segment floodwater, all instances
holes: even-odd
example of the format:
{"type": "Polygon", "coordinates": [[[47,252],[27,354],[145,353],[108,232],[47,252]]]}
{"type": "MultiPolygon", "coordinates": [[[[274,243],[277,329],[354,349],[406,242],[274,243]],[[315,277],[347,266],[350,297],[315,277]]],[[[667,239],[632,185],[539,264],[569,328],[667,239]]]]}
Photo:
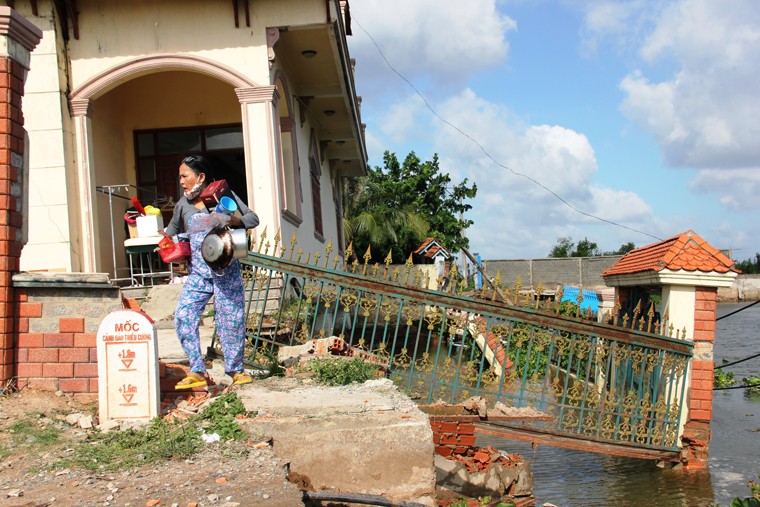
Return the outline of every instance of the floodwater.
{"type": "MultiPolygon", "coordinates": [[[[534,475],[534,491],[537,507],[548,501],[560,507],[698,507],[729,506],[734,497],[746,498],[749,494],[746,483],[760,475],[760,396],[748,397],[743,389],[714,391],[714,398],[709,470],[689,473],[660,469],[651,461],[616,457],[570,450],[542,445],[533,450],[530,443],[480,436],[476,445],[493,445],[498,448],[521,454],[531,464],[534,475]]],[[[714,351],[716,366],[724,359],[734,361],[760,353],[760,303],[741,312],[718,321],[714,351]]],[[[740,382],[743,377],[760,374],[760,357],[726,368],[740,382]]],[[[719,304],[718,318],[749,304],[719,304]]]]}

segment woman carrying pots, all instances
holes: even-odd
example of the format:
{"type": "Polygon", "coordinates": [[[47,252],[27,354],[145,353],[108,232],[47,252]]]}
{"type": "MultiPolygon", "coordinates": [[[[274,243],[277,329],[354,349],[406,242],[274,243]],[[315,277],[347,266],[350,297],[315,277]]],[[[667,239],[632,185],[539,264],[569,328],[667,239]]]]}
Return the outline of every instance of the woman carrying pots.
{"type": "MultiPolygon", "coordinates": [[[[224,357],[225,371],[236,385],[250,383],[253,379],[243,371],[243,362],[245,338],[244,291],[240,262],[235,258],[223,269],[212,270],[202,256],[201,246],[207,231],[193,232],[199,229],[193,222],[208,217],[209,212],[200,195],[212,179],[212,167],[207,158],[197,155],[185,157],[179,167],[179,182],[184,193],[175,206],[172,219],[165,229],[165,233],[172,236],[184,232],[190,233],[191,256],[188,265],[188,277],[180,294],[175,312],[175,328],[182,347],[189,360],[190,368],[189,375],[176,384],[175,389],[189,389],[207,385],[207,375],[200,344],[199,323],[206,304],[214,296],[216,328],[224,357]]],[[[228,227],[254,229],[259,223],[259,218],[231,189],[227,194],[234,199],[241,214],[229,216],[228,227]]]]}

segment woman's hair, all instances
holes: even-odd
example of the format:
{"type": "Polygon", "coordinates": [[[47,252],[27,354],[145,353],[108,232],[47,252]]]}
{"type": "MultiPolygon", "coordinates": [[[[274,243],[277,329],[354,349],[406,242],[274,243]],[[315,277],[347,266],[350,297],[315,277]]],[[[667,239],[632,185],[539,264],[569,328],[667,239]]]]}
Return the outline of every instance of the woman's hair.
{"type": "Polygon", "coordinates": [[[203,172],[206,176],[206,182],[214,181],[214,174],[213,167],[209,159],[201,155],[192,155],[185,157],[181,162],[188,167],[197,175],[203,172]]]}

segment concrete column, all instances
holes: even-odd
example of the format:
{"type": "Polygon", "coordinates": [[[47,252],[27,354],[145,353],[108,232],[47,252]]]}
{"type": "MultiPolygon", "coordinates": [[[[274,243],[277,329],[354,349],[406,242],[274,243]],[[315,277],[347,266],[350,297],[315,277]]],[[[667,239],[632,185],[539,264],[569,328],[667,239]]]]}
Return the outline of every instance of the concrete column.
{"type": "Polygon", "coordinates": [[[42,32],[10,7],[0,5],[0,386],[4,386],[14,375],[15,363],[15,320],[17,316],[15,296],[12,284],[12,275],[19,270],[21,250],[25,241],[23,227],[26,196],[24,169],[27,165],[25,159],[25,132],[23,127],[22,99],[24,92],[24,85],[30,62],[30,53],[42,38],[42,32]]]}
{"type": "Polygon", "coordinates": [[[78,195],[79,226],[80,232],[79,239],[80,247],[79,268],[81,272],[90,273],[97,271],[96,261],[98,257],[96,249],[100,242],[95,241],[95,233],[98,229],[98,219],[95,207],[95,180],[92,162],[94,158],[93,152],[91,116],[93,109],[92,102],[88,99],[70,100],[69,107],[73,119],[75,134],[75,143],[78,195]]]}
{"type": "Polygon", "coordinates": [[[280,145],[277,108],[279,93],[274,85],[253,88],[237,88],[236,93],[241,103],[249,206],[259,215],[261,224],[255,231],[257,238],[267,227],[267,236],[271,239],[280,228],[281,206],[281,188],[280,145]]]}

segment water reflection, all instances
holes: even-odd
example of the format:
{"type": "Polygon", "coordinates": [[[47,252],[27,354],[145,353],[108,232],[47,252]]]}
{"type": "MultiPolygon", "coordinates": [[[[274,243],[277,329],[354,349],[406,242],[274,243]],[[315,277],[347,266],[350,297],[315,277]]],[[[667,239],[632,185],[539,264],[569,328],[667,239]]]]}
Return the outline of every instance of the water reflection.
{"type": "MultiPolygon", "coordinates": [[[[651,461],[608,456],[545,446],[532,449],[530,443],[479,436],[477,445],[490,445],[521,454],[532,464],[535,481],[536,505],[549,502],[561,507],[655,506],[660,507],[711,507],[717,504],[728,507],[735,496],[746,497],[749,491],[745,483],[760,474],[760,398],[745,397],[743,390],[715,391],[709,470],[689,473],[660,469],[651,461]]],[[[760,304],[717,322],[715,357],[718,365],[723,358],[734,361],[760,352],[760,304]]],[[[760,372],[760,357],[730,368],[738,379],[760,372]]],[[[718,316],[724,315],[746,305],[719,305],[718,316]]]]}

